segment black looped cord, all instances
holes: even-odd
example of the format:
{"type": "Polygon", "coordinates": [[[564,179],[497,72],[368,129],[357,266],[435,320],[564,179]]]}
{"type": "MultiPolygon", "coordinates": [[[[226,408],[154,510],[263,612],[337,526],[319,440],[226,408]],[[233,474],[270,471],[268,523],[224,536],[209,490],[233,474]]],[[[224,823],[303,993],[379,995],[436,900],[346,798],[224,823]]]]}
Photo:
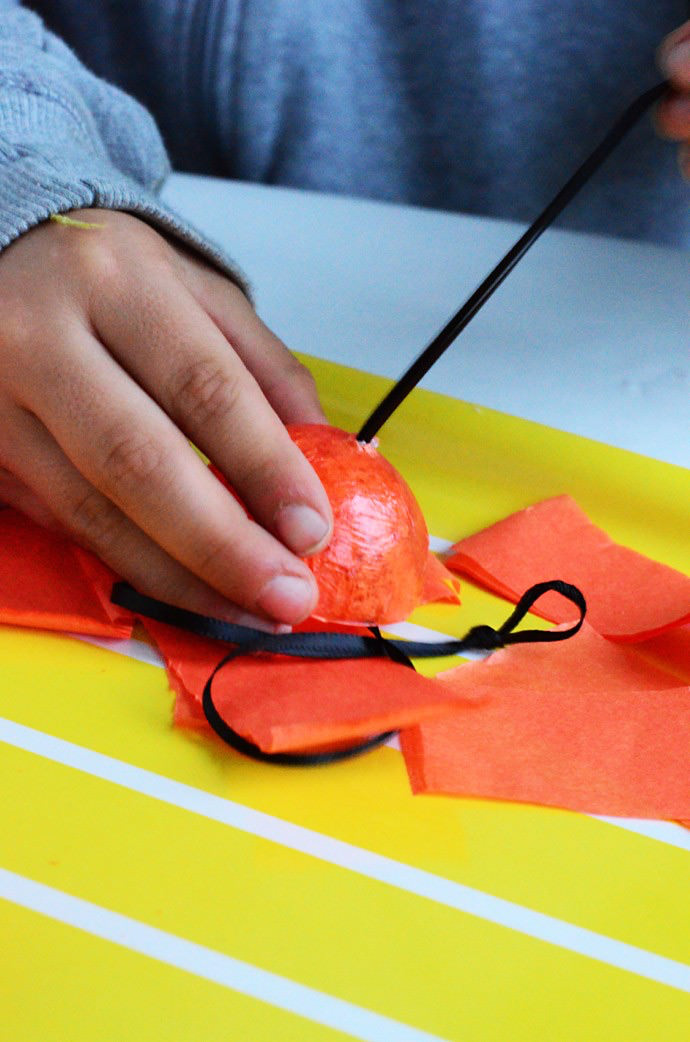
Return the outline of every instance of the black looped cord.
{"type": "Polygon", "coordinates": [[[237,751],[259,761],[286,766],[321,766],[349,759],[383,744],[395,735],[396,731],[390,731],[376,735],[359,743],[339,749],[312,753],[269,753],[265,752],[230,728],[218,712],[212,698],[212,681],[221,668],[238,655],[232,654],[225,657],[217,666],[206,683],[202,697],[202,707],[208,723],[219,737],[237,751]]]}
{"type": "Polygon", "coordinates": [[[381,645],[383,655],[391,659],[392,661],[412,669],[415,668],[408,653],[399,643],[383,637],[378,626],[371,626],[370,631],[381,645]]]}
{"type": "Polygon", "coordinates": [[[496,630],[489,626],[476,626],[462,639],[429,643],[384,638],[377,627],[371,627],[371,636],[352,634],[313,632],[282,634],[271,634],[181,609],[139,593],[126,582],[117,582],[112,590],[111,601],[138,616],[152,619],[199,635],[235,645],[219,662],[207,680],[202,697],[202,707],[208,723],[225,742],[241,753],[264,762],[293,766],[322,765],[350,758],[384,743],[396,733],[391,731],[368,738],[362,742],[345,748],[313,753],[266,753],[231,729],[217,711],[212,696],[213,680],[221,669],[240,656],[259,652],[294,657],[337,660],[387,657],[402,665],[414,668],[410,658],[431,658],[471,652],[492,651],[509,644],[560,641],[571,638],[581,629],[586,613],[586,600],[578,588],[558,579],[535,584],[523,594],[509,618],[496,630]],[[580,617],[569,629],[513,631],[537,600],[546,592],[557,592],[577,607],[580,617]]]}
{"type": "MultiPolygon", "coordinates": [[[[212,683],[218,672],[227,664],[250,649],[246,646],[227,654],[216,667],[206,682],[202,696],[202,707],[207,720],[217,735],[238,752],[260,761],[285,766],[321,766],[349,759],[383,744],[395,735],[395,731],[384,732],[347,747],[314,753],[267,753],[229,727],[218,712],[212,698],[212,683]]],[[[382,649],[382,654],[401,664],[414,669],[413,664],[407,655],[395,648],[391,648],[377,627],[371,627],[371,632],[382,649]]]]}
{"type": "Polygon", "coordinates": [[[574,636],[581,628],[587,609],[585,597],[577,586],[559,580],[552,580],[533,585],[522,595],[513,612],[497,631],[505,646],[520,643],[553,642],[574,636]],[[513,632],[537,600],[546,592],[557,592],[577,606],[580,612],[580,619],[575,625],[567,630],[524,630],[513,632]]]}

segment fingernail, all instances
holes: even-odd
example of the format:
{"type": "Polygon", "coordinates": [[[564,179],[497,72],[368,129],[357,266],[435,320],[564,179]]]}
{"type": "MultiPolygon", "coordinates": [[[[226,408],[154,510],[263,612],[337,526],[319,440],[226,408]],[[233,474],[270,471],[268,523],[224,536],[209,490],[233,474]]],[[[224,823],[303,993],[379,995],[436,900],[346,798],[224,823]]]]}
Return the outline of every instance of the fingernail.
{"type": "Polygon", "coordinates": [[[287,624],[271,622],[271,621],[249,613],[240,613],[227,620],[237,625],[254,629],[271,634],[283,634],[291,632],[292,627],[287,624]]]}
{"type": "Polygon", "coordinates": [[[264,586],[257,599],[258,606],[269,615],[285,623],[293,623],[299,621],[308,615],[314,607],[316,598],[315,584],[310,580],[296,576],[283,574],[275,577],[264,586]]]}
{"type": "Polygon", "coordinates": [[[686,72],[690,64],[690,41],[682,41],[670,48],[663,57],[662,62],[668,74],[673,75],[686,72]]]}
{"type": "Polygon", "coordinates": [[[322,515],[312,508],[302,504],[290,504],[281,508],[276,515],[275,522],[278,535],[284,544],[295,553],[301,556],[309,554],[319,549],[329,532],[329,523],[322,515]]]}
{"type": "Polygon", "coordinates": [[[233,624],[259,630],[273,634],[290,632],[291,626],[269,620],[253,614],[239,610],[236,605],[221,598],[216,600],[210,600],[204,607],[203,613],[220,620],[233,624]]]}

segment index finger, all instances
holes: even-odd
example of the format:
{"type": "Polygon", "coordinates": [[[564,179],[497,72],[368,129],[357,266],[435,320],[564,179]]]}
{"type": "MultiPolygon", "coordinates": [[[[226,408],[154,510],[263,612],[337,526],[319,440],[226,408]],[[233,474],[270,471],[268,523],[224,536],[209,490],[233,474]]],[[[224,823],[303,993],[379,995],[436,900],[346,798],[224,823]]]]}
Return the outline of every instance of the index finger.
{"type": "Polygon", "coordinates": [[[203,309],[209,316],[255,378],[268,401],[284,423],[327,423],[311,373],[259,317],[249,301],[237,286],[196,258],[183,255],[178,257],[180,277],[203,309]]]}
{"type": "Polygon", "coordinates": [[[117,300],[100,299],[94,308],[97,331],[112,353],[182,431],[215,463],[244,501],[254,518],[297,554],[304,556],[321,548],[330,536],[332,517],[329,501],[314,471],[290,437],[256,381],[218,328],[171,270],[168,278],[159,280],[154,292],[146,283],[131,281],[127,286],[128,308],[122,308],[117,300]]]}

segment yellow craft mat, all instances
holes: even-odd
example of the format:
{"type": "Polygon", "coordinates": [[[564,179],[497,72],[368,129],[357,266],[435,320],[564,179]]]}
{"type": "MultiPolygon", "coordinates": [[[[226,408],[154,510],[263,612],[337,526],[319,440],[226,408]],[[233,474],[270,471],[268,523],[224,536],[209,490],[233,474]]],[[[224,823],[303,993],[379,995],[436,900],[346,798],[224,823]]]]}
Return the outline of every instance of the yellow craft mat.
{"type": "MultiPolygon", "coordinates": [[[[0,1038],[20,1042],[269,1042],[317,1042],[353,1038],[384,1042],[444,1039],[462,1042],[687,1042],[690,1022],[690,832],[668,823],[616,823],[568,812],[488,801],[410,796],[402,756],[392,747],[322,770],[281,768],[249,762],[219,743],[171,728],[172,696],[160,667],[61,635],[0,629],[0,792],[0,949],[0,1038]]],[[[690,541],[686,538],[690,472],[431,393],[417,391],[383,431],[381,447],[413,485],[434,535],[453,540],[543,497],[567,491],[617,539],[690,573],[690,541]]],[[[355,430],[387,385],[379,378],[309,358],[332,422],[355,430]]],[[[416,611],[412,621],[448,633],[461,633],[477,622],[498,623],[511,607],[464,583],[462,608],[439,606],[416,611]]]]}

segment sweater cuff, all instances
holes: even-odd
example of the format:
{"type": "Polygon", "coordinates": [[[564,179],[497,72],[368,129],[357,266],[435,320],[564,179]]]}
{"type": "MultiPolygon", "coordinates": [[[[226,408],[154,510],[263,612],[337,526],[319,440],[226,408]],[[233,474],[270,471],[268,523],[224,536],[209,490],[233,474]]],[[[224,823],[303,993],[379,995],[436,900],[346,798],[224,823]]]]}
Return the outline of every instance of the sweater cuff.
{"type": "Polygon", "coordinates": [[[88,169],[75,178],[73,167],[62,168],[59,161],[46,159],[32,150],[17,148],[14,155],[8,155],[6,149],[0,145],[0,251],[27,231],[50,218],[52,214],[65,213],[74,209],[95,207],[128,212],[147,222],[162,232],[177,239],[196,252],[227,276],[251,299],[251,295],[246,278],[226,253],[195,228],[172,211],[152,192],[106,163],[102,164],[90,157],[88,169]]]}

